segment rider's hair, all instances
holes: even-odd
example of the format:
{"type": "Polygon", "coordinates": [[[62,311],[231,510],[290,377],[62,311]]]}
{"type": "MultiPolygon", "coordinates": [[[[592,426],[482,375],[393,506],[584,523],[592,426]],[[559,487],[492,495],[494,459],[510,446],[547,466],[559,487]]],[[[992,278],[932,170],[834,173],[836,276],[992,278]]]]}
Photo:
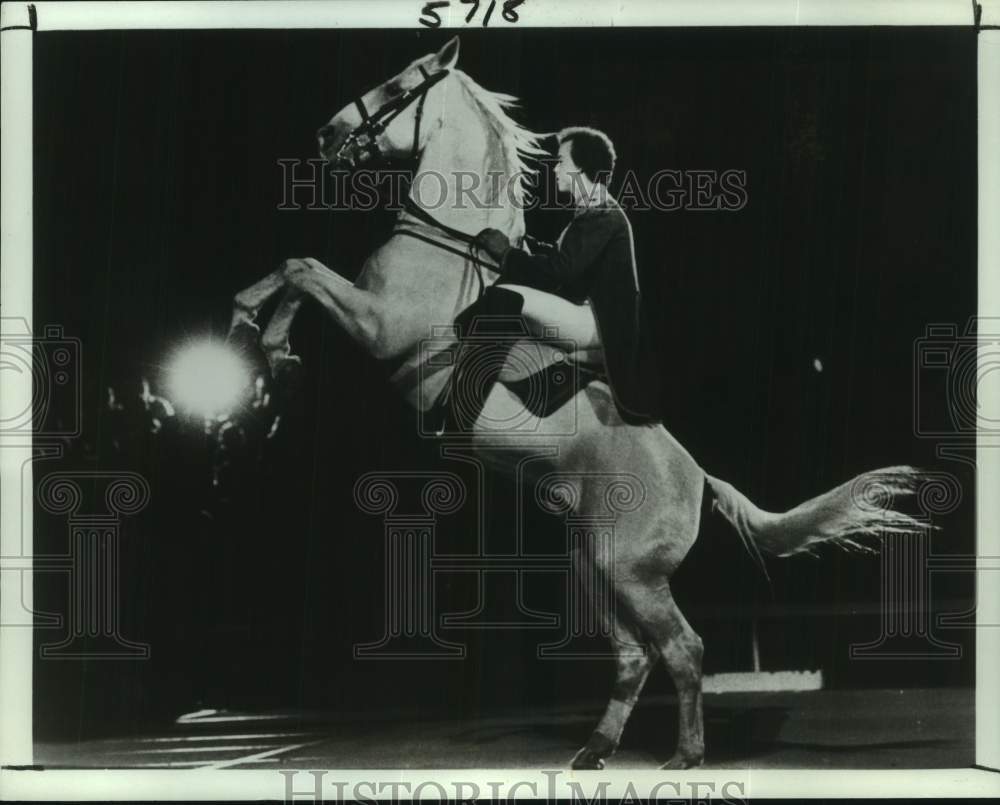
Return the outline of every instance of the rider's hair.
{"type": "Polygon", "coordinates": [[[617,156],[611,139],[604,133],[592,127],[567,127],[558,133],[559,144],[570,142],[570,154],[574,162],[590,180],[608,184],[615,165],[617,156]]]}

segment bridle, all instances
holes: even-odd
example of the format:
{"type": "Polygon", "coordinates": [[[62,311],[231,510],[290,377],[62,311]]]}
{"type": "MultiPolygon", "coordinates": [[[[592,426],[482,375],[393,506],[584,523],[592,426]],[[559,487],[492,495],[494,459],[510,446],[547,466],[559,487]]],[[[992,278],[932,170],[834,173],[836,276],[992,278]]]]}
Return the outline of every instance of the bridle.
{"type": "Polygon", "coordinates": [[[450,70],[446,69],[430,75],[421,64],[418,68],[424,77],[422,82],[381,106],[374,114],[369,114],[361,97],[353,102],[363,121],[350,132],[336,153],[334,158],[336,163],[343,163],[353,168],[371,159],[378,159],[384,156],[376,139],[392,122],[398,116],[414,102],[418,102],[415,117],[413,142],[410,156],[415,160],[420,150],[420,130],[424,104],[428,93],[431,88],[448,76],[450,70]]]}

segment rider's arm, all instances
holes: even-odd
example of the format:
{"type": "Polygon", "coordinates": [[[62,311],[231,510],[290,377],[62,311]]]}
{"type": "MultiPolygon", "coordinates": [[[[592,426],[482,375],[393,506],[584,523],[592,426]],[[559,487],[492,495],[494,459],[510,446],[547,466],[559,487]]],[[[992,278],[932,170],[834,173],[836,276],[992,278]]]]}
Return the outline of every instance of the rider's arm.
{"type": "Polygon", "coordinates": [[[619,224],[615,216],[601,211],[596,211],[579,216],[566,229],[558,249],[531,254],[520,249],[512,248],[504,255],[501,270],[501,282],[519,284],[546,291],[558,293],[577,288],[587,279],[591,268],[597,263],[604,249],[616,234],[616,228],[619,224]]]}

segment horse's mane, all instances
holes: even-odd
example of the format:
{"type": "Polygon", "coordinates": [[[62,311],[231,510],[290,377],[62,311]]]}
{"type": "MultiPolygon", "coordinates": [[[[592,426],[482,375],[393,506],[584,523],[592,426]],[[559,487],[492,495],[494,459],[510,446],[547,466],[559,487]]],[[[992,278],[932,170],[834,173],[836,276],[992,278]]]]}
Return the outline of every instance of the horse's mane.
{"type": "Polygon", "coordinates": [[[549,154],[540,144],[545,135],[532,132],[510,117],[507,110],[517,106],[520,101],[514,96],[485,89],[463,71],[453,68],[452,73],[480,109],[488,126],[495,138],[494,147],[500,147],[507,176],[514,181],[510,191],[512,200],[522,209],[529,189],[525,180],[533,181],[537,173],[536,161],[549,154]]]}

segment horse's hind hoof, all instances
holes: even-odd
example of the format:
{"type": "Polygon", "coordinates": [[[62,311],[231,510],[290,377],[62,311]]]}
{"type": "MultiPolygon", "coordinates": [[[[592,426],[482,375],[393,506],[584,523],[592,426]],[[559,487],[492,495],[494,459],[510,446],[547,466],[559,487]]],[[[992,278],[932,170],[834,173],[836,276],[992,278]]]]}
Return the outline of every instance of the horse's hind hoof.
{"type": "Polygon", "coordinates": [[[681,770],[693,768],[701,766],[703,762],[703,757],[690,757],[677,753],[665,763],[659,767],[662,770],[681,770]]]}
{"type": "Polygon", "coordinates": [[[570,763],[573,770],[603,770],[605,766],[604,759],[591,749],[585,747],[578,751],[570,763]]]}

